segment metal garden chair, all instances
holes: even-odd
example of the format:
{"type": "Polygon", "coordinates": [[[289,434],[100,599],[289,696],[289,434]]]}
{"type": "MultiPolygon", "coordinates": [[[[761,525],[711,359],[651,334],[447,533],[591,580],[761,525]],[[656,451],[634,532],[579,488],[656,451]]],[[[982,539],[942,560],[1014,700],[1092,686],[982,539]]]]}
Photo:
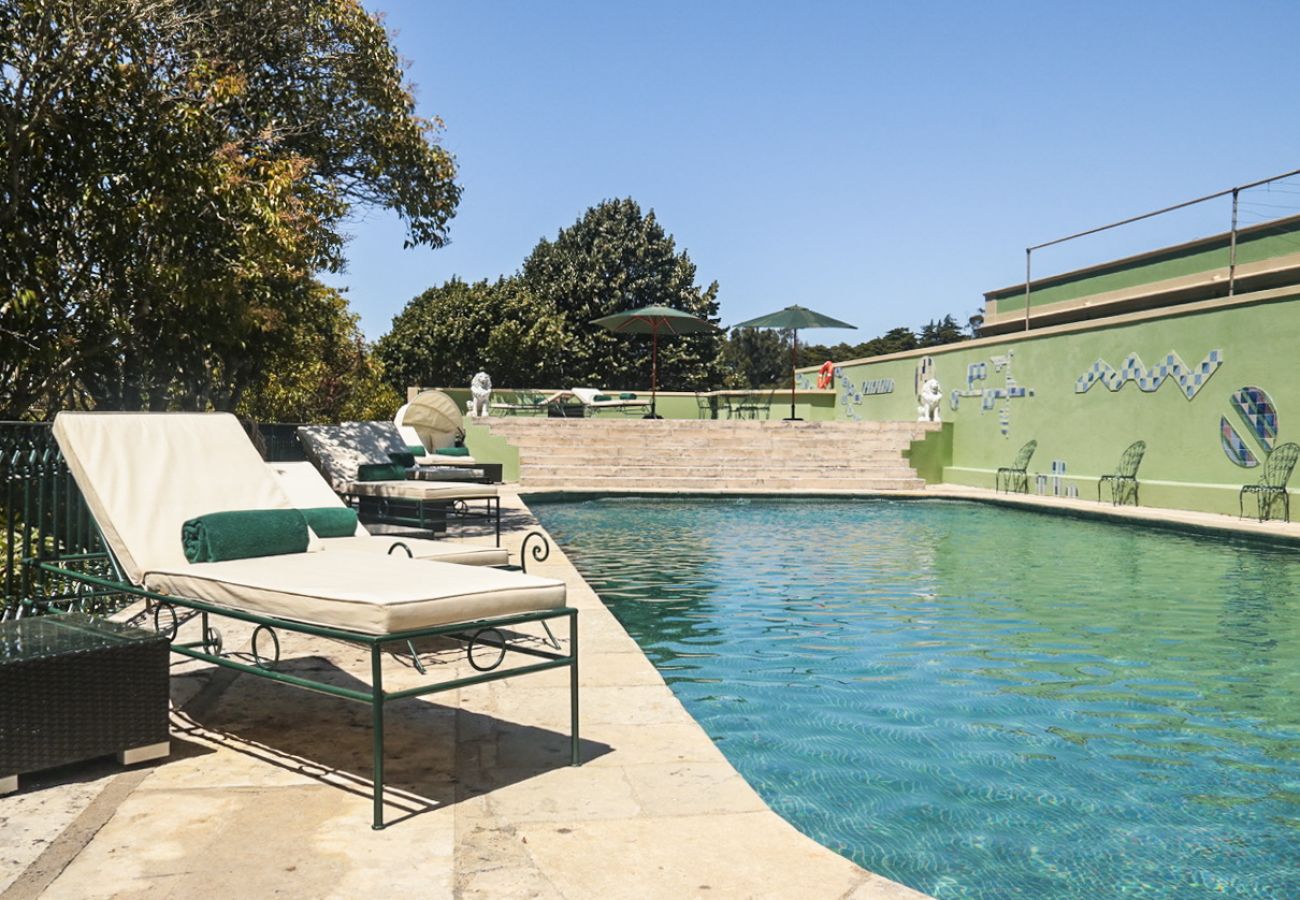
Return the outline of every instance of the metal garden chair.
{"type": "Polygon", "coordinates": [[[1265,463],[1259,480],[1256,484],[1243,486],[1239,494],[1239,515],[1244,518],[1244,498],[1248,493],[1256,497],[1259,521],[1263,521],[1269,516],[1274,501],[1280,498],[1282,502],[1285,521],[1289,523],[1289,496],[1287,484],[1300,457],[1300,445],[1290,442],[1278,446],[1270,453],[1265,463]]]}
{"type": "Polygon", "coordinates": [[[1028,486],[1027,467],[1037,447],[1037,440],[1030,440],[1021,448],[1011,466],[997,468],[995,475],[995,491],[1003,488],[1003,484],[1007,492],[1011,492],[1013,485],[1017,486],[1019,492],[1028,493],[1028,486]]]}
{"type": "Polygon", "coordinates": [[[1101,502],[1102,486],[1108,483],[1111,487],[1112,505],[1118,505],[1121,501],[1121,488],[1131,489],[1135,507],[1139,504],[1139,487],[1136,475],[1145,453],[1146,445],[1144,441],[1138,440],[1129,446],[1122,455],[1118,468],[1114,473],[1101,476],[1098,482],[1098,502],[1101,502]]]}
{"type": "Polygon", "coordinates": [[[711,419],[716,418],[716,410],[714,404],[714,398],[709,394],[704,392],[696,391],[695,396],[697,407],[697,418],[702,419],[711,419]]]}

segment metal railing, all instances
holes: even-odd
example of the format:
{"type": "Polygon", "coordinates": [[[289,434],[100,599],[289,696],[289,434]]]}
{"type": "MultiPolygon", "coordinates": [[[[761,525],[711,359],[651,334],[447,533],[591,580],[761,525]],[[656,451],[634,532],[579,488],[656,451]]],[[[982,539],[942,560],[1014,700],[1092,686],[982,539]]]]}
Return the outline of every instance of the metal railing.
{"type": "MultiPolygon", "coordinates": [[[[1232,197],[1229,237],[1228,260],[1228,296],[1235,296],[1237,265],[1237,243],[1242,192],[1270,185],[1300,174],[1300,168],[1282,174],[1226,189],[1135,216],[1030,246],[1026,248],[1024,303],[1024,330],[1031,330],[1032,255],[1034,251],[1058,245],[1081,238],[1097,234],[1228,196],[1232,197]]],[[[1294,214],[1295,209],[1291,208],[1289,213],[1294,214]]]]}

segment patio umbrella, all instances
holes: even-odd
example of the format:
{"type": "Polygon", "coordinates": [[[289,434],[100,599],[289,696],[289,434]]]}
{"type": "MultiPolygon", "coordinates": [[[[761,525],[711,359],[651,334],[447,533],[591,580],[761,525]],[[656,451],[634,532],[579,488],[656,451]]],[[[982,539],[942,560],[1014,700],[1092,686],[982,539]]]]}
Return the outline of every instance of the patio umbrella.
{"type": "Polygon", "coordinates": [[[617,333],[652,334],[652,403],[649,418],[656,418],[657,366],[657,346],[660,333],[674,335],[705,333],[719,331],[718,327],[706,320],[682,311],[662,306],[651,306],[614,314],[593,320],[590,324],[595,324],[617,333]]]}
{"type": "Polygon", "coordinates": [[[458,406],[452,398],[443,392],[430,390],[419,393],[400,413],[399,426],[408,426],[414,429],[426,448],[432,449],[446,445],[445,436],[453,438],[462,432],[462,416],[458,406]]]}
{"type": "Polygon", "coordinates": [[[856,326],[841,321],[797,305],[791,305],[781,310],[739,323],[733,327],[773,328],[793,330],[791,389],[791,415],[789,420],[796,420],[795,409],[795,370],[797,363],[798,330],[802,328],[843,328],[856,330],[856,326]]]}

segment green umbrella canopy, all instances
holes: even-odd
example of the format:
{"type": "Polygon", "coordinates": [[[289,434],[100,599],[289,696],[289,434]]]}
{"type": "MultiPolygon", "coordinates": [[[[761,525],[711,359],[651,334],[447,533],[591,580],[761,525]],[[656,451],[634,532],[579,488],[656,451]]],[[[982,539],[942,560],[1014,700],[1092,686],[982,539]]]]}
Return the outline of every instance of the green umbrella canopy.
{"type": "Polygon", "coordinates": [[[711,332],[719,330],[716,326],[706,320],[682,311],[662,306],[651,306],[622,312],[592,320],[591,324],[595,324],[615,332],[641,334],[690,334],[711,332]]]}
{"type": "Polygon", "coordinates": [[[718,327],[706,320],[682,311],[662,306],[652,306],[621,312],[593,320],[590,324],[596,324],[614,332],[634,334],[652,334],[652,375],[651,388],[652,394],[650,418],[657,418],[657,347],[658,337],[661,333],[677,335],[705,333],[719,331],[718,327]]]}
{"type": "Polygon", "coordinates": [[[791,305],[779,311],[739,323],[732,327],[773,328],[786,329],[831,328],[843,328],[856,330],[857,327],[798,305],[791,305]]]}
{"type": "Polygon", "coordinates": [[[796,391],[795,372],[797,361],[798,330],[809,328],[843,328],[856,330],[856,326],[841,321],[797,305],[791,305],[779,311],[739,323],[735,327],[772,328],[793,330],[793,339],[791,353],[791,411],[790,420],[796,420],[795,409],[795,395],[796,391]]]}

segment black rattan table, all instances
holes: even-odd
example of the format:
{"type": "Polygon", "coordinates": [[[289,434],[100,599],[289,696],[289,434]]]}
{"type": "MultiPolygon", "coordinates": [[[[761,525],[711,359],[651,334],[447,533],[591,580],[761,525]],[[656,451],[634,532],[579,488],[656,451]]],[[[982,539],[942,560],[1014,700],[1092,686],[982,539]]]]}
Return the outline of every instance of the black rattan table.
{"type": "Polygon", "coordinates": [[[124,765],[165,756],[169,751],[168,716],[168,637],[81,613],[29,617],[0,624],[0,795],[17,789],[17,775],[115,753],[124,765]]]}

